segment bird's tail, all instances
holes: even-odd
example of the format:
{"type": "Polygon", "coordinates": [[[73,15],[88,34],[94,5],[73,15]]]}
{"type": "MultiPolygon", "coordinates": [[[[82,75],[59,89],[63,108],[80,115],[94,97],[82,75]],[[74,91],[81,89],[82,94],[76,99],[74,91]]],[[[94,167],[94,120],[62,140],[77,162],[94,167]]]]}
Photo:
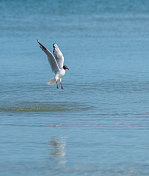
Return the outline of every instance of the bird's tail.
{"type": "Polygon", "coordinates": [[[51,78],[53,79],[47,81],[46,83],[49,85],[55,84],[56,83],[56,79],[55,78],[51,78]]]}

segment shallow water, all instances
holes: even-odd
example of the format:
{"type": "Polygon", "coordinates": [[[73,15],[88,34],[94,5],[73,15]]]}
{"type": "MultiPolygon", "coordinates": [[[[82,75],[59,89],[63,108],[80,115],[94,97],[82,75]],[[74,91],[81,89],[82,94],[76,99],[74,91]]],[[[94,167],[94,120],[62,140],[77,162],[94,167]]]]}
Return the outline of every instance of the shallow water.
{"type": "Polygon", "coordinates": [[[99,1],[95,0],[91,1],[51,1],[46,0],[44,3],[37,0],[27,1],[2,1],[0,3],[0,75],[1,79],[0,84],[0,150],[0,175],[28,175],[32,176],[36,175],[65,175],[76,176],[81,175],[97,176],[95,175],[112,176],[118,175],[125,176],[140,176],[149,175],[149,158],[147,154],[149,146],[148,138],[149,122],[149,73],[148,69],[149,61],[149,33],[148,28],[149,24],[148,1],[114,1],[99,1]],[[56,86],[50,86],[46,85],[46,81],[53,77],[46,57],[39,47],[36,39],[38,39],[51,50],[54,42],[58,43],[65,57],[65,63],[70,69],[62,80],[64,90],[56,89],[56,86]]]}

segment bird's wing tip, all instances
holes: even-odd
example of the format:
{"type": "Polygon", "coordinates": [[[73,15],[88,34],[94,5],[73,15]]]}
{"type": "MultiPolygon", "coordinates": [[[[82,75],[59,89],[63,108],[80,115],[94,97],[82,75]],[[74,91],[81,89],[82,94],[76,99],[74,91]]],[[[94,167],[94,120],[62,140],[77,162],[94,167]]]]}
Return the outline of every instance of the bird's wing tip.
{"type": "Polygon", "coordinates": [[[37,40],[37,41],[40,46],[40,48],[43,48],[44,47],[38,39],[37,40]]]}

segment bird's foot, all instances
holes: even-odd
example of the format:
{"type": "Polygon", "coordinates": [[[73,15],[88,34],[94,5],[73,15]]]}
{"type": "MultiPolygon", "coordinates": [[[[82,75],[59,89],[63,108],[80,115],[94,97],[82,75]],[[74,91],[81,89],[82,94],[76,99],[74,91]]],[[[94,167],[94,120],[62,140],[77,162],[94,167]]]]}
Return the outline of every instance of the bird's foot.
{"type": "Polygon", "coordinates": [[[57,84],[57,90],[59,88],[57,84]]]}

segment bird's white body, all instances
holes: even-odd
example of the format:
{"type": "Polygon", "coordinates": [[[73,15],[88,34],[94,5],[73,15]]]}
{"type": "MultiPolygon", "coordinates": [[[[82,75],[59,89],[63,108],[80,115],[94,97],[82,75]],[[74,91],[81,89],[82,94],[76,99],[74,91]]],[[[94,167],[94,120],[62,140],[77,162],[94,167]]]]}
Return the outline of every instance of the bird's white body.
{"type": "Polygon", "coordinates": [[[62,68],[61,70],[60,68],[60,70],[55,76],[56,81],[58,81],[64,76],[66,71],[62,68]]]}
{"type": "Polygon", "coordinates": [[[48,85],[51,85],[57,83],[59,80],[61,84],[61,79],[65,74],[66,71],[63,69],[61,69],[55,76],[55,77],[48,81],[47,82],[48,85]]]}
{"type": "Polygon", "coordinates": [[[63,87],[61,83],[61,79],[65,74],[65,69],[66,69],[70,70],[67,68],[68,67],[63,65],[64,63],[64,57],[57,44],[53,44],[53,54],[45,47],[37,40],[37,42],[40,44],[40,48],[44,51],[48,58],[49,63],[51,67],[52,71],[55,76],[55,77],[48,81],[47,84],[50,85],[56,83],[57,85],[57,89],[58,87],[58,86],[57,82],[60,81],[61,87],[62,89],[63,87]]]}

